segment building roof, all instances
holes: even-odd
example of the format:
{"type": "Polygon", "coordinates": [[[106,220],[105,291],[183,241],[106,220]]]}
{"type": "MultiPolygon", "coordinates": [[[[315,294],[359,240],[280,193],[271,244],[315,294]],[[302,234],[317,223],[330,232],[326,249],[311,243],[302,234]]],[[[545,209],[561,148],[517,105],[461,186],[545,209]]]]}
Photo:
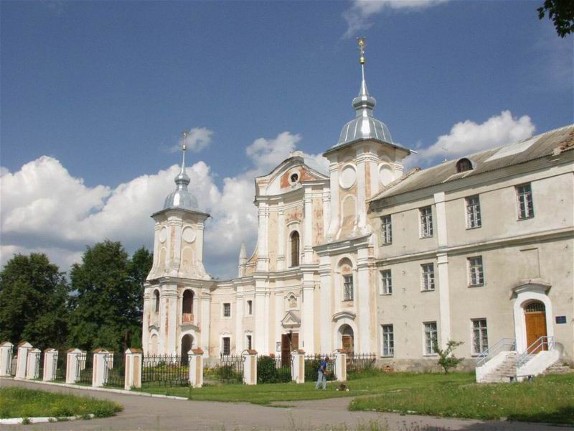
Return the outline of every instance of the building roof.
{"type": "Polygon", "coordinates": [[[565,151],[574,150],[574,124],[567,126],[544,133],[525,140],[500,147],[487,150],[454,160],[447,161],[433,167],[423,170],[417,168],[389,185],[369,201],[373,202],[399,195],[474,176],[519,164],[540,160],[541,167],[546,166],[548,156],[557,155],[565,151]]]}

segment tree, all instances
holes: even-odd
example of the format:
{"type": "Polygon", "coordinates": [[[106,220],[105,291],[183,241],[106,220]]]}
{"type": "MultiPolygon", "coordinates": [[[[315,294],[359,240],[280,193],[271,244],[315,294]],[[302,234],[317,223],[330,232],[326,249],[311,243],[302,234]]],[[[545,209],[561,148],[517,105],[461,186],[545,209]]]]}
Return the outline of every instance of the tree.
{"type": "Polygon", "coordinates": [[[438,343],[434,341],[433,348],[434,352],[439,355],[439,359],[437,362],[443,369],[445,374],[447,374],[451,368],[455,368],[464,358],[456,358],[453,352],[456,348],[464,343],[459,341],[449,340],[444,350],[439,348],[438,343]]]}
{"type": "Polygon", "coordinates": [[[45,254],[33,253],[29,256],[18,254],[8,261],[0,274],[0,341],[9,341],[16,343],[24,340],[30,342],[33,346],[43,350],[47,348],[64,348],[67,336],[68,300],[69,289],[64,276],[56,265],[52,264],[45,254]]]}
{"type": "Polygon", "coordinates": [[[564,37],[574,31],[574,2],[571,0],[545,0],[542,7],[537,8],[539,19],[543,19],[548,11],[548,16],[554,23],[557,32],[560,37],[564,37]]]}
{"type": "Polygon", "coordinates": [[[70,323],[70,342],[72,346],[88,350],[100,347],[119,352],[123,352],[134,343],[142,343],[138,339],[138,333],[141,340],[141,310],[143,282],[151,266],[151,255],[142,248],[135,253],[131,261],[120,242],[106,241],[87,248],[82,259],[82,263],[73,265],[71,272],[71,286],[74,294],[73,301],[73,310],[70,323]]]}

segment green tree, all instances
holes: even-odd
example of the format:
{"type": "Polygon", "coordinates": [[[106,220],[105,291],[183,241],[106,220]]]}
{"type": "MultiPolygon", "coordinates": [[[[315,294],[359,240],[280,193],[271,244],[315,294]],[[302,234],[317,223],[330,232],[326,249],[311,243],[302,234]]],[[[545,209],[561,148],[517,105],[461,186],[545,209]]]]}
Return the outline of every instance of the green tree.
{"type": "Polygon", "coordinates": [[[82,263],[73,265],[71,272],[71,286],[74,294],[72,315],[70,321],[70,345],[88,350],[100,347],[118,352],[122,352],[134,343],[141,343],[141,308],[143,279],[145,280],[146,269],[137,265],[148,265],[150,258],[149,253],[140,248],[131,261],[120,242],[106,241],[87,248],[82,259],[82,263]]]}
{"type": "Polygon", "coordinates": [[[574,1],[570,0],[545,0],[542,7],[537,8],[539,19],[543,19],[548,12],[548,18],[553,21],[556,31],[560,37],[564,37],[574,31],[574,1]]]}
{"type": "Polygon", "coordinates": [[[52,264],[45,254],[33,253],[29,256],[18,254],[8,261],[0,274],[0,341],[10,341],[16,343],[25,340],[41,350],[48,348],[64,348],[67,336],[68,300],[69,289],[64,276],[56,265],[52,264]]]}
{"type": "Polygon", "coordinates": [[[465,343],[460,341],[449,340],[444,350],[439,348],[437,341],[433,345],[433,350],[439,357],[437,362],[443,369],[445,374],[448,374],[449,370],[456,367],[464,358],[456,358],[453,352],[456,348],[465,343]]]}

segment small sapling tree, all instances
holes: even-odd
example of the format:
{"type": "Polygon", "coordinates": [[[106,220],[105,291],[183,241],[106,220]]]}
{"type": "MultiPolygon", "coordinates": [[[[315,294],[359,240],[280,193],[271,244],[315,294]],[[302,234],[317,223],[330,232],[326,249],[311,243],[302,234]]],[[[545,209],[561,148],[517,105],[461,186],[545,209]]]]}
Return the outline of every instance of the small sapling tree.
{"type": "Polygon", "coordinates": [[[433,346],[433,350],[439,357],[437,362],[443,369],[445,374],[448,374],[449,370],[457,367],[458,365],[464,358],[459,358],[455,357],[453,351],[459,346],[463,344],[463,342],[449,340],[446,345],[446,349],[441,349],[436,341],[434,342],[433,346]]]}

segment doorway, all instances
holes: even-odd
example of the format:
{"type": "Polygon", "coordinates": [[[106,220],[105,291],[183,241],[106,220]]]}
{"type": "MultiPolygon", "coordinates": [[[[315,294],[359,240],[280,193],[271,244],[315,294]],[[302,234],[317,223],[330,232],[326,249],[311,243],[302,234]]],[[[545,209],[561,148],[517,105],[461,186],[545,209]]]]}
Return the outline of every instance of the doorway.
{"type": "MultiPolygon", "coordinates": [[[[546,314],[545,305],[539,301],[531,301],[524,308],[527,344],[527,348],[533,345],[541,337],[547,337],[546,314]]],[[[542,342],[537,344],[533,349],[528,351],[528,353],[537,353],[542,350],[547,350],[547,343],[545,340],[542,342]]]]}
{"type": "Polygon", "coordinates": [[[291,363],[291,352],[298,349],[298,333],[290,333],[292,332],[286,334],[282,334],[281,345],[281,366],[289,366],[291,363]]]}
{"type": "Polygon", "coordinates": [[[352,328],[348,325],[343,325],[340,330],[341,334],[341,339],[342,349],[346,351],[349,355],[353,354],[354,350],[354,332],[352,328]]]}
{"type": "Polygon", "coordinates": [[[182,365],[188,365],[188,353],[191,349],[193,344],[193,337],[189,334],[187,334],[182,337],[181,346],[181,361],[182,365]]]}

